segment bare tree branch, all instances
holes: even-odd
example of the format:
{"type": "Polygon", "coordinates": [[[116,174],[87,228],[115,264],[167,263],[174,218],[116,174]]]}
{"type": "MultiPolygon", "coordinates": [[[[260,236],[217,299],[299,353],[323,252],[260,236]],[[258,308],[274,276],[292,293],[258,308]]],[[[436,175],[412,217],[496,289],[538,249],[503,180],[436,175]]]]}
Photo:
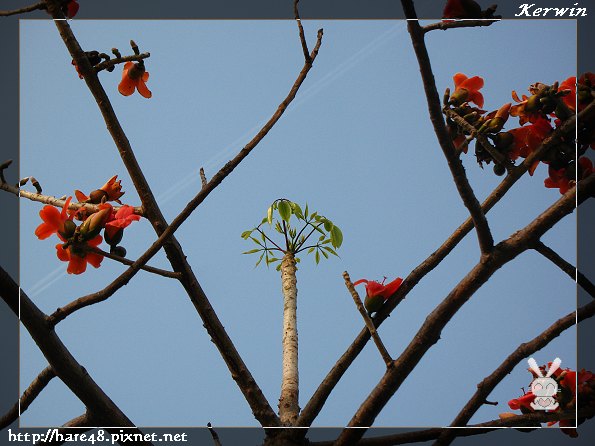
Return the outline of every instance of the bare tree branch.
{"type": "MultiPolygon", "coordinates": [[[[46,316],[29,298],[23,290],[19,290],[18,286],[3,268],[0,268],[0,293],[2,298],[15,314],[19,316],[21,321],[45,357],[55,373],[83,403],[91,412],[99,414],[110,426],[134,428],[134,432],[141,433],[119,408],[103,391],[95,382],[82,365],[78,363],[54,331],[47,325],[46,316]]],[[[144,445],[150,445],[150,442],[138,442],[144,445]]]]}
{"type": "Polygon", "coordinates": [[[73,428],[77,428],[74,431],[79,434],[85,432],[90,431],[96,422],[88,412],[85,413],[72,419],[63,425],[61,428],[57,429],[57,435],[55,435],[56,439],[52,441],[49,441],[37,442],[36,445],[43,446],[59,446],[66,443],[65,435],[73,432],[73,428]]]}
{"type": "Polygon", "coordinates": [[[294,15],[298,26],[300,42],[301,42],[305,63],[311,63],[311,58],[305,36],[299,13],[298,6],[299,0],[294,0],[294,15]]]}
{"type": "MultiPolygon", "coordinates": [[[[456,437],[464,437],[476,435],[482,435],[501,428],[531,427],[541,423],[557,421],[564,419],[574,420],[577,416],[573,410],[568,412],[536,412],[503,419],[498,419],[473,425],[466,428],[434,428],[369,438],[362,439],[355,443],[358,446],[392,446],[406,444],[425,442],[436,439],[446,431],[452,431],[456,437]]],[[[584,417],[589,418],[595,416],[595,409],[591,407],[578,409],[578,418],[584,417]]],[[[322,441],[320,442],[311,442],[309,446],[335,446],[335,441],[322,441]]]]}
{"type": "MultiPolygon", "coordinates": [[[[139,266],[139,268],[145,271],[168,278],[179,279],[183,276],[178,272],[173,272],[150,266],[146,265],[139,266]]],[[[127,259],[127,258],[112,254],[101,249],[97,248],[91,248],[87,250],[99,254],[112,260],[114,260],[125,265],[130,266],[134,264],[134,261],[127,259]]]]}
{"type": "MultiPolygon", "coordinates": [[[[372,426],[375,418],[426,353],[439,339],[442,330],[454,315],[487,280],[502,266],[526,250],[559,220],[573,211],[578,190],[586,194],[584,198],[595,191],[595,175],[591,175],[569,191],[532,222],[506,240],[498,244],[490,254],[483,257],[480,261],[455,287],[448,295],[429,315],[411,342],[395,362],[395,366],[387,370],[383,377],[354,415],[347,427],[361,427],[372,426]]],[[[345,429],[337,439],[336,446],[342,446],[354,443],[365,433],[365,429],[345,429]]]]}
{"type": "Polygon", "coordinates": [[[131,61],[140,61],[150,57],[150,53],[144,51],[144,53],[121,57],[111,58],[113,59],[106,60],[94,66],[93,68],[96,73],[98,73],[103,70],[110,70],[110,68],[114,67],[119,64],[131,61]]]}
{"type": "Polygon", "coordinates": [[[387,367],[393,367],[393,362],[392,357],[391,357],[379,336],[372,320],[366,311],[358,294],[352,282],[351,282],[349,274],[345,271],[343,274],[346,286],[352,296],[356,306],[362,317],[370,334],[376,345],[387,367]]]}
{"type": "Polygon", "coordinates": [[[422,28],[418,23],[413,4],[410,0],[403,0],[402,2],[407,20],[407,25],[419,66],[427,101],[430,118],[440,146],[444,154],[458,191],[464,204],[468,209],[476,230],[481,253],[485,255],[493,249],[493,238],[485,215],[468,181],[465,170],[453,144],[442,115],[441,102],[436,87],[429,57],[424,40],[424,33],[422,28]]]}
{"type": "Polygon", "coordinates": [[[557,266],[573,280],[576,280],[581,287],[595,299],[595,285],[585,276],[572,265],[561,257],[552,249],[539,240],[533,248],[557,266]]]}
{"type": "MultiPolygon", "coordinates": [[[[477,390],[464,407],[449,426],[465,426],[497,385],[511,372],[518,363],[533,353],[543,348],[567,329],[575,325],[575,320],[581,321],[595,315],[595,300],[588,304],[560,319],[530,341],[523,343],[503,361],[501,365],[490,375],[482,380],[477,386],[477,390]]],[[[455,437],[454,428],[444,432],[438,439],[436,444],[443,445],[449,445],[455,437]]]]}
{"type": "Polygon", "coordinates": [[[500,19],[478,19],[476,20],[467,20],[447,21],[443,21],[430,24],[422,27],[423,32],[426,33],[435,30],[446,30],[455,28],[459,28],[480,27],[489,26],[496,22],[500,21],[500,19]]]}
{"type": "MultiPolygon", "coordinates": [[[[30,192],[4,182],[0,182],[0,189],[13,194],[17,196],[17,197],[26,198],[33,201],[54,206],[60,208],[64,206],[66,200],[64,199],[42,194],[30,192]]],[[[93,213],[99,211],[99,205],[84,203],[70,202],[68,209],[75,211],[82,209],[86,210],[89,213],[93,213]]],[[[141,207],[133,207],[135,214],[143,216],[143,211],[141,207]]],[[[114,206],[114,210],[117,211],[121,206],[114,206]]]]}
{"type": "Polygon", "coordinates": [[[24,391],[22,395],[9,411],[0,418],[0,430],[4,429],[18,419],[19,415],[27,410],[30,405],[52,379],[56,376],[51,366],[48,366],[32,381],[28,388],[24,391]]]}
{"type": "Polygon", "coordinates": [[[0,16],[8,16],[25,13],[30,12],[37,10],[45,10],[46,6],[44,2],[42,1],[35,4],[25,7],[19,9],[11,10],[0,10],[0,16]]]}

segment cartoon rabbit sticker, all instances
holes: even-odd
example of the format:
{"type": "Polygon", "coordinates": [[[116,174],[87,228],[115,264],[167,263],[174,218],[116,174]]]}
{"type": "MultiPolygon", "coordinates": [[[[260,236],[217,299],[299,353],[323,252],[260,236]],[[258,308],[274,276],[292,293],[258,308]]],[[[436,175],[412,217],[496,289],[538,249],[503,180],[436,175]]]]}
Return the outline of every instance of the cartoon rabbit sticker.
{"type": "Polygon", "coordinates": [[[535,397],[534,401],[530,403],[531,407],[535,410],[553,410],[557,409],[559,405],[555,398],[555,396],[558,390],[558,384],[551,376],[559,367],[561,363],[560,358],[556,358],[552,363],[545,377],[532,356],[528,361],[530,368],[538,377],[533,380],[531,384],[531,390],[535,397]]]}

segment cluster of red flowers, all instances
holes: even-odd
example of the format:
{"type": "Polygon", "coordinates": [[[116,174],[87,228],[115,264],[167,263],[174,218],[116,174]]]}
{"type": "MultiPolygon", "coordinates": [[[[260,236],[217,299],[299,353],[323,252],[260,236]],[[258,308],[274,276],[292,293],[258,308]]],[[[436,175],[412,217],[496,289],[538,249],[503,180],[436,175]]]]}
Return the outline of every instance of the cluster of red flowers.
{"type": "Polygon", "coordinates": [[[87,196],[79,191],[74,191],[80,203],[99,204],[99,210],[88,215],[84,207],[72,212],[69,209],[72,197],[68,197],[63,206],[61,211],[50,205],[45,205],[39,213],[43,222],[35,229],[35,235],[43,240],[55,233],[62,242],[56,245],[57,257],[62,261],[68,262],[67,273],[72,274],[80,274],[86,271],[87,263],[97,268],[101,265],[104,256],[94,251],[104,240],[100,234],[103,229],[105,240],[110,246],[110,251],[115,254],[125,255],[124,247],[118,246],[123,236],[123,230],[133,222],[139,220],[141,216],[134,214],[134,208],[125,204],[116,211],[108,201],[116,201],[120,203],[119,199],[123,194],[120,182],[115,175],[101,188],[92,192],[87,196]],[[83,223],[77,226],[73,219],[79,220],[83,223]]]}
{"type": "MultiPolygon", "coordinates": [[[[576,78],[571,77],[562,82],[551,85],[536,83],[529,87],[530,96],[524,95],[520,98],[516,92],[512,91],[512,97],[516,104],[506,103],[499,110],[489,113],[481,109],[485,101],[480,91],[485,81],[479,76],[469,78],[460,72],[453,76],[455,87],[454,92],[448,97],[447,106],[474,128],[475,133],[484,135],[491,140],[496,150],[502,154],[507,163],[513,164],[518,158],[527,158],[540,147],[544,140],[574,114],[581,111],[593,101],[595,90],[595,73],[586,73],[578,79],[578,93],[576,78]],[[504,132],[503,128],[510,116],[519,118],[519,127],[504,132]],[[471,103],[477,106],[472,108],[471,103]]],[[[595,127],[589,120],[579,120],[578,150],[576,150],[574,140],[574,128],[566,134],[560,136],[559,141],[543,153],[539,159],[534,161],[528,170],[532,176],[540,161],[547,164],[549,176],[544,183],[547,188],[557,188],[563,194],[581,180],[593,173],[593,165],[590,159],[584,156],[587,149],[595,147],[595,127]]],[[[447,124],[455,145],[466,153],[470,131],[459,126],[448,117],[447,124]]],[[[507,166],[497,163],[481,144],[476,143],[475,152],[479,164],[495,161],[494,172],[499,175],[505,174],[507,166]]]]}
{"type": "MultiPolygon", "coordinates": [[[[577,372],[567,368],[556,370],[551,376],[558,384],[558,392],[556,396],[556,401],[559,405],[553,412],[564,411],[573,411],[577,406],[577,402],[579,408],[591,407],[595,407],[595,374],[589,371],[583,369],[577,372]]],[[[535,400],[535,395],[530,391],[518,398],[513,399],[508,402],[509,407],[513,410],[519,410],[524,414],[535,412],[531,404],[535,400]]],[[[562,429],[562,432],[572,437],[578,436],[574,423],[580,424],[586,420],[580,418],[577,420],[560,420],[559,424],[562,429]]],[[[534,378],[538,378],[534,371],[530,370],[534,378]]],[[[508,414],[500,414],[503,419],[508,414]]],[[[551,422],[547,425],[553,425],[558,422],[551,422]]],[[[539,368],[545,371],[545,365],[539,368]]],[[[547,368],[551,367],[551,363],[549,363],[547,368]]]]}

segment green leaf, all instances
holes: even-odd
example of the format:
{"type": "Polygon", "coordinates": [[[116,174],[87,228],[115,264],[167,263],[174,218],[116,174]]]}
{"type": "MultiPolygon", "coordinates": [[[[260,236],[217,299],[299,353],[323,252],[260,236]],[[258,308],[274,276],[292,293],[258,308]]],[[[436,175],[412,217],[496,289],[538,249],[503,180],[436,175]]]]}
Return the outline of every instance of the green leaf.
{"type": "Polygon", "coordinates": [[[323,244],[326,244],[331,243],[331,239],[329,238],[325,240],[321,243],[323,244]]]}
{"type": "Polygon", "coordinates": [[[242,231],[241,238],[245,239],[248,239],[253,231],[254,230],[248,230],[243,232],[242,231]]]}
{"type": "Polygon", "coordinates": [[[341,231],[337,226],[333,226],[330,232],[331,234],[331,239],[333,247],[338,248],[342,245],[343,239],[343,235],[341,231]]]}
{"type": "Polygon", "coordinates": [[[333,248],[328,247],[324,246],[326,247],[323,247],[323,249],[338,257],[339,257],[335,250],[331,249],[333,248]]]}
{"type": "Polygon", "coordinates": [[[273,257],[269,258],[269,263],[273,263],[280,260],[279,258],[278,258],[273,257]]]}
{"type": "Polygon", "coordinates": [[[263,258],[264,254],[264,251],[259,258],[260,259],[256,262],[255,267],[256,268],[261,262],[263,258]]]}
{"type": "Polygon", "coordinates": [[[273,208],[272,206],[268,208],[267,215],[267,220],[270,226],[272,224],[273,218],[273,208]]]}
{"type": "Polygon", "coordinates": [[[283,233],[283,230],[279,222],[277,221],[276,220],[275,229],[276,231],[280,233],[283,233]]]}
{"type": "Polygon", "coordinates": [[[253,250],[246,251],[241,254],[250,254],[258,252],[259,252],[263,249],[251,249],[253,250]]]}
{"type": "Polygon", "coordinates": [[[304,216],[300,206],[297,203],[291,202],[292,212],[293,210],[294,215],[300,219],[304,219],[304,216]]]}
{"type": "Polygon", "coordinates": [[[324,251],[323,250],[319,251],[322,252],[323,256],[327,259],[329,258],[328,254],[324,251]]]}
{"type": "Polygon", "coordinates": [[[307,253],[309,254],[310,253],[314,251],[315,247],[310,247],[312,248],[309,248],[307,253]]]}
{"type": "Polygon", "coordinates": [[[296,237],[297,233],[296,229],[295,228],[291,228],[289,231],[289,234],[292,239],[296,237]]]}
{"type": "Polygon", "coordinates": [[[307,220],[308,214],[308,205],[306,202],[304,213],[304,216],[307,220]]]}
{"type": "Polygon", "coordinates": [[[319,242],[325,239],[325,235],[324,234],[319,237],[319,242]]]}
{"type": "Polygon", "coordinates": [[[265,236],[264,232],[260,232],[261,238],[263,243],[264,241],[265,243],[265,236]]]}
{"type": "Polygon", "coordinates": [[[284,200],[278,203],[278,210],[280,217],[288,223],[291,216],[291,207],[288,201],[284,200]]]}
{"type": "Polygon", "coordinates": [[[261,225],[265,223],[266,222],[268,222],[268,218],[266,217],[264,217],[261,222],[261,225]]]}
{"type": "Polygon", "coordinates": [[[324,227],[327,232],[329,232],[331,231],[333,227],[333,223],[329,220],[328,219],[324,219],[324,227]]]}
{"type": "Polygon", "coordinates": [[[320,218],[317,213],[318,212],[315,212],[311,214],[311,218],[317,221],[320,219],[320,218]]]}
{"type": "Polygon", "coordinates": [[[278,264],[276,268],[277,271],[280,271],[281,267],[281,264],[278,264]]]}
{"type": "Polygon", "coordinates": [[[257,239],[254,237],[250,236],[249,238],[253,241],[260,246],[263,246],[261,242],[257,239]]]}
{"type": "Polygon", "coordinates": [[[316,250],[315,256],[315,260],[316,264],[318,264],[320,260],[320,254],[318,250],[316,250]]]}
{"type": "Polygon", "coordinates": [[[302,260],[298,257],[295,257],[296,263],[300,263],[301,261],[302,260]]]}
{"type": "Polygon", "coordinates": [[[315,231],[316,230],[325,236],[326,236],[325,232],[318,227],[319,226],[314,226],[315,231]]]}

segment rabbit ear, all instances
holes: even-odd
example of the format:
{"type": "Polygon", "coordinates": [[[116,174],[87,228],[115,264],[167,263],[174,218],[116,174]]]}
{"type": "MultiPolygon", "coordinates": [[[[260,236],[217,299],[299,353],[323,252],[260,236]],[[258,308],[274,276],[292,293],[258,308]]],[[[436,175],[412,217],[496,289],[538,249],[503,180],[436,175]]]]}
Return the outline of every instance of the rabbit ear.
{"type": "Polygon", "coordinates": [[[549,378],[559,367],[561,363],[561,359],[560,358],[556,358],[552,363],[547,373],[546,377],[548,377],[549,378]]]}
{"type": "Polygon", "coordinates": [[[534,373],[539,377],[541,377],[543,378],[544,376],[542,372],[538,366],[535,360],[532,357],[528,359],[528,362],[529,366],[534,373]]]}

